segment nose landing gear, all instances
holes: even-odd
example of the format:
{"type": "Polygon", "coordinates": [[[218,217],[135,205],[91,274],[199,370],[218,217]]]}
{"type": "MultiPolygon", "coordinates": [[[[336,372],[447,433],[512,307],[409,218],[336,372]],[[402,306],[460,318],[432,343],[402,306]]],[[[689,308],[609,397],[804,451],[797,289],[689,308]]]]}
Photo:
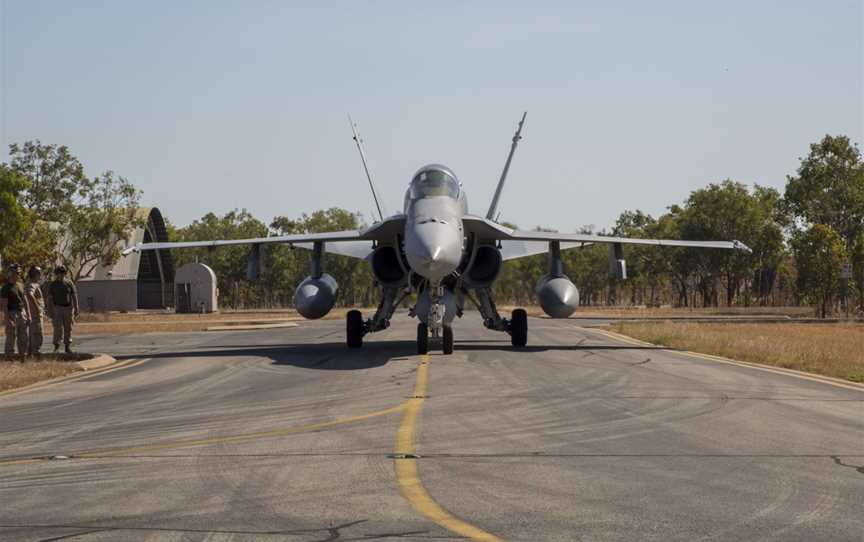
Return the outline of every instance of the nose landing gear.
{"type": "MultiPolygon", "coordinates": [[[[423,355],[429,353],[429,339],[430,341],[429,325],[422,323],[418,323],[417,328],[417,353],[423,355]]],[[[443,354],[448,355],[452,354],[454,350],[454,335],[453,328],[447,324],[442,327],[441,336],[442,350],[443,354]]]]}
{"type": "Polygon", "coordinates": [[[417,354],[422,355],[427,354],[429,349],[429,333],[428,326],[423,323],[418,323],[417,328],[417,354]]]}
{"type": "Polygon", "coordinates": [[[448,355],[453,354],[454,342],[454,337],[453,328],[450,326],[444,326],[443,330],[442,339],[442,348],[443,354],[448,355]]]}

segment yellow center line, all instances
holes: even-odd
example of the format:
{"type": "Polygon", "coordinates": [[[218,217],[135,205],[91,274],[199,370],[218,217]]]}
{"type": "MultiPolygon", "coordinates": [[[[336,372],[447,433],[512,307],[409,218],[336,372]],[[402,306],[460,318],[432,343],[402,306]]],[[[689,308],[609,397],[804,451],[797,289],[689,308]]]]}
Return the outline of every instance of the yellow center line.
{"type": "Polygon", "coordinates": [[[415,438],[417,423],[427,390],[430,356],[423,355],[418,367],[413,398],[407,401],[401,424],[398,430],[395,447],[396,459],[394,460],[397,483],[401,494],[412,506],[415,510],[435,523],[455,533],[475,541],[492,542],[501,542],[500,538],[487,532],[456,517],[445,510],[431,497],[424,487],[420,479],[416,459],[403,457],[415,453],[415,438]]]}

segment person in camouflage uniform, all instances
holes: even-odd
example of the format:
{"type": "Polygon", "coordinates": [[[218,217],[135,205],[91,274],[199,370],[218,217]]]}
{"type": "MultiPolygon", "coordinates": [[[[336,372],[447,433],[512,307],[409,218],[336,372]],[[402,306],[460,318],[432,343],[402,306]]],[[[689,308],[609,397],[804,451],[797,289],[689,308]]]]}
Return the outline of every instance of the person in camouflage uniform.
{"type": "Polygon", "coordinates": [[[55,269],[55,278],[48,286],[46,301],[47,312],[52,321],[54,331],[53,336],[54,352],[58,351],[62,340],[66,353],[71,353],[71,338],[73,323],[79,314],[79,307],[77,291],[72,281],[66,278],[66,267],[61,265],[55,269]]]}
{"type": "Polygon", "coordinates": [[[29,313],[23,286],[20,282],[21,267],[12,263],[7,270],[7,280],[0,289],[0,315],[2,315],[5,326],[5,355],[10,356],[14,355],[14,351],[17,343],[18,352],[22,359],[26,356],[29,348],[28,328],[29,320],[29,313]]]}
{"type": "Polygon", "coordinates": [[[45,303],[41,287],[42,271],[38,266],[32,266],[28,272],[28,279],[25,285],[24,289],[28,307],[30,319],[29,330],[29,355],[34,356],[38,358],[41,354],[41,349],[43,342],[43,325],[45,314],[45,303]]]}

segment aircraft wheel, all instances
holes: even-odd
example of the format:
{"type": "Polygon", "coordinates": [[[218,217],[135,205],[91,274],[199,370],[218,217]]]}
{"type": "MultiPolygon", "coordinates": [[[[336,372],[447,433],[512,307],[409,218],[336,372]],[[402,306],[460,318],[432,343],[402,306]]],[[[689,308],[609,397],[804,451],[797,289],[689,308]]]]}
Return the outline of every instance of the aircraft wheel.
{"type": "Polygon", "coordinates": [[[418,323],[417,330],[417,353],[421,355],[427,354],[429,350],[429,339],[428,326],[423,323],[418,323]]]}
{"type": "Polygon", "coordinates": [[[452,326],[445,326],[443,329],[442,346],[443,354],[448,355],[452,354],[454,349],[454,334],[452,326]]]}
{"type": "Polygon", "coordinates": [[[352,310],[347,313],[346,320],[347,344],[349,348],[362,348],[364,325],[361,312],[357,310],[352,310]]]}
{"type": "Polygon", "coordinates": [[[527,312],[523,309],[516,309],[512,311],[510,326],[511,342],[513,347],[525,347],[527,344],[527,312]]]}

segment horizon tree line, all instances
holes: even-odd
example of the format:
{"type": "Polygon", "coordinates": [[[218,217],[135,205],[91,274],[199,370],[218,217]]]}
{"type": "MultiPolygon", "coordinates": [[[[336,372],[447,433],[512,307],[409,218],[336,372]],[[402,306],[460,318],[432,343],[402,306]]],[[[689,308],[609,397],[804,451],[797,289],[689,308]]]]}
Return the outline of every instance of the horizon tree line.
{"type": "MultiPolygon", "coordinates": [[[[597,245],[563,251],[565,270],[579,289],[581,305],[621,305],[694,307],[811,306],[824,318],[839,308],[842,264],[852,265],[849,295],[852,311],[864,315],[864,163],[859,148],[846,137],[826,135],[801,158],[795,174],[787,177],[784,191],[756,184],[750,186],[728,179],[700,188],[656,217],[637,209],[622,211],[610,230],[582,227],[580,232],[637,237],[740,240],[753,249],[753,254],[672,247],[626,247],[628,280],[616,281],[608,272],[608,247],[597,245]]],[[[89,178],[79,160],[64,146],[42,144],[39,140],[9,145],[10,163],[0,164],[0,254],[5,262],[49,266],[62,261],[80,279],[98,265],[113,266],[120,258],[118,241],[143,224],[138,210],[142,193],[129,180],[110,171],[89,178]]],[[[306,250],[272,245],[264,247],[266,265],[258,281],[246,281],[247,247],[172,251],[177,266],[196,260],[211,266],[218,277],[221,306],[233,308],[290,307],[294,288],[308,274],[310,255],[306,250]]],[[[244,209],[220,215],[211,212],[183,227],[168,226],[171,241],[238,238],[363,228],[363,215],[334,207],[291,218],[279,215],[266,223],[244,209]]],[[[498,304],[529,305],[535,303],[534,290],[548,263],[545,254],[505,262],[494,288],[498,304]]],[[[376,305],[377,301],[373,274],[363,261],[328,254],[327,269],[339,283],[338,305],[376,305]]]]}

